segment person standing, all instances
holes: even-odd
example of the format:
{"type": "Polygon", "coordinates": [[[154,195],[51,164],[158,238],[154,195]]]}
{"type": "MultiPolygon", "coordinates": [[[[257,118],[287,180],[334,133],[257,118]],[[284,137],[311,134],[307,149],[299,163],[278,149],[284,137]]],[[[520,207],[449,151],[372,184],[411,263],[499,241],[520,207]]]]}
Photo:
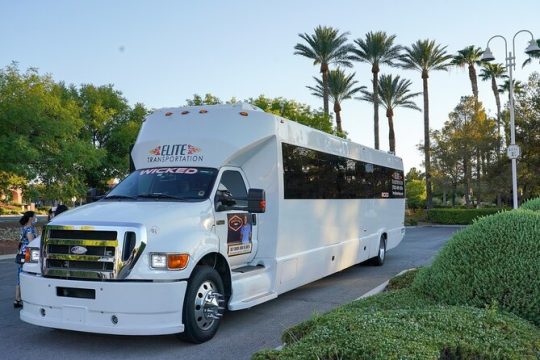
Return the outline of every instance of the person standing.
{"type": "MultiPolygon", "coordinates": [[[[29,243],[37,237],[37,233],[35,227],[36,222],[37,224],[37,219],[36,215],[34,211],[26,211],[23,215],[19,221],[21,228],[21,233],[19,245],[19,253],[24,256],[27,247],[29,243]]],[[[22,271],[23,263],[18,265],[17,281],[15,299],[14,304],[14,308],[18,308],[22,307],[22,302],[20,288],[20,274],[22,271]]]]}

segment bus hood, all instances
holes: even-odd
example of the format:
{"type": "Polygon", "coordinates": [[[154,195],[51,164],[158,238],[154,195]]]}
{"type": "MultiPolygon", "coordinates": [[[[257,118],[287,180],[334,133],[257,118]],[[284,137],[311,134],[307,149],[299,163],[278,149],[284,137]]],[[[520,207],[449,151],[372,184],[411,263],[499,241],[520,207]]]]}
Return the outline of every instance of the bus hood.
{"type": "Polygon", "coordinates": [[[163,235],[171,229],[179,230],[184,228],[209,230],[213,224],[212,204],[209,200],[198,202],[139,201],[120,201],[108,200],[97,202],[76,208],[63,213],[53,219],[48,225],[60,225],[111,226],[124,226],[128,224],[137,224],[144,225],[147,231],[153,228],[153,235],[163,235]]]}

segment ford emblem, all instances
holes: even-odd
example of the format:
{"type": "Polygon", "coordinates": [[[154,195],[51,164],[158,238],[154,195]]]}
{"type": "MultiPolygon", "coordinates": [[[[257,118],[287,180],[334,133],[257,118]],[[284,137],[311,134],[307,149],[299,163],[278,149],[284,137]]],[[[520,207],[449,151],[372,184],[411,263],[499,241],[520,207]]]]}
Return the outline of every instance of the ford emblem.
{"type": "Polygon", "coordinates": [[[83,255],[88,251],[86,247],[80,246],[73,246],[70,250],[72,254],[83,255]]]}

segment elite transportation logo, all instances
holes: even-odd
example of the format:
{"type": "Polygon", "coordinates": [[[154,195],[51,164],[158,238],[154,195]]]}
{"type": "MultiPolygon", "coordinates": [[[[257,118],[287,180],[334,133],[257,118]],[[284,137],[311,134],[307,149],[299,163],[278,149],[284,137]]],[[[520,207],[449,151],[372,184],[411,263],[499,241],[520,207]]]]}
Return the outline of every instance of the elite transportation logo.
{"type": "Polygon", "coordinates": [[[162,144],[148,151],[147,162],[150,163],[175,162],[202,162],[204,159],[201,148],[190,144],[162,144]]]}

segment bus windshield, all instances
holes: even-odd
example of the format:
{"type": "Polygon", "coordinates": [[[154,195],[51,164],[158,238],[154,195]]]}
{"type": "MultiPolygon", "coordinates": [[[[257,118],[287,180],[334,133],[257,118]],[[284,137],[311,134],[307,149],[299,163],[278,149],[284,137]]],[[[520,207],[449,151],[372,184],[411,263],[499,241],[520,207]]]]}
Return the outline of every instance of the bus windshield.
{"type": "Polygon", "coordinates": [[[105,196],[103,200],[123,199],[141,201],[153,200],[192,201],[203,200],[208,198],[216,177],[218,169],[208,168],[165,167],[161,168],[138,169],[132,173],[105,196]]]}

